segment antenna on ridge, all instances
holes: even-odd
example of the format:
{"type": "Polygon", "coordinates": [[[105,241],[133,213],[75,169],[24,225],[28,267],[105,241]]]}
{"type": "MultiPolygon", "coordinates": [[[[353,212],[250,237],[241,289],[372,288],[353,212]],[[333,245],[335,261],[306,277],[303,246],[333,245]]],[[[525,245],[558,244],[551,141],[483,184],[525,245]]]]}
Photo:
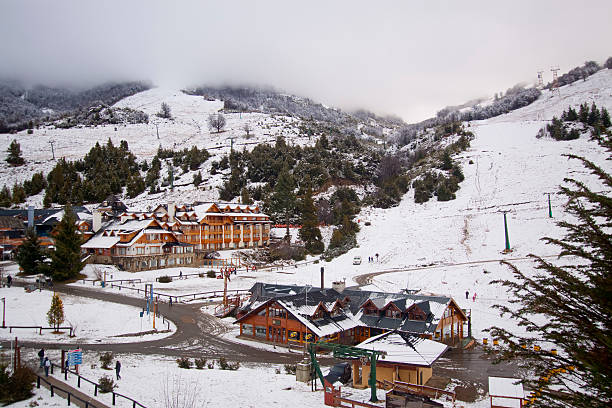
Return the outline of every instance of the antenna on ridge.
{"type": "Polygon", "coordinates": [[[558,96],[560,94],[559,90],[558,73],[560,69],[559,67],[553,67],[552,66],[551,71],[553,73],[553,77],[551,89],[551,93],[554,95],[555,91],[556,92],[558,96]]]}

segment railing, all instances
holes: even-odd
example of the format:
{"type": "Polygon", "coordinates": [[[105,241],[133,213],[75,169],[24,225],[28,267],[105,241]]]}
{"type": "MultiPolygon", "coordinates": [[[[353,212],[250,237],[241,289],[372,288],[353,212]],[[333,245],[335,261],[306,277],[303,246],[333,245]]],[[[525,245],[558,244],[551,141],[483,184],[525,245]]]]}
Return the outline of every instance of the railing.
{"type": "Polygon", "coordinates": [[[422,395],[430,397],[437,398],[441,395],[446,395],[452,398],[453,403],[455,400],[456,396],[455,392],[440,389],[423,385],[408,383],[400,381],[391,382],[385,379],[383,383],[385,388],[388,386],[391,388],[401,391],[416,393],[422,395]]]}
{"type": "Polygon", "coordinates": [[[37,374],[37,388],[40,388],[41,384],[41,381],[45,382],[49,386],[51,394],[51,397],[53,397],[56,390],[58,390],[65,393],[67,397],[67,405],[71,405],[71,399],[75,399],[79,401],[84,404],[85,408],[97,408],[97,406],[88,401],[81,398],[77,396],[69,391],[57,386],[50,383],[49,381],[37,374]]]}
{"type": "MultiPolygon", "coordinates": [[[[184,278],[186,279],[189,277],[206,277],[206,273],[202,272],[198,273],[185,274],[179,275],[181,274],[173,275],[164,275],[164,277],[176,278],[180,279],[184,278]]],[[[159,279],[162,277],[156,277],[154,281],[159,282],[159,279]]]]}
{"type": "Polygon", "coordinates": [[[343,407],[347,407],[346,405],[342,405],[342,403],[346,403],[350,405],[349,406],[353,408],[357,406],[361,407],[372,408],[381,408],[381,406],[379,405],[375,405],[364,402],[357,401],[341,397],[336,396],[335,398],[334,396],[334,401],[337,405],[335,406],[343,407]]]}
{"type": "MultiPolygon", "coordinates": [[[[154,291],[154,296],[158,298],[161,297],[165,297],[169,300],[171,297],[174,302],[179,301],[181,299],[192,298],[192,300],[195,300],[197,296],[202,296],[202,298],[214,298],[223,296],[223,290],[217,290],[211,291],[194,293],[179,295],[171,295],[155,292],[154,291]]],[[[123,289],[146,293],[144,289],[128,287],[114,284],[111,284],[110,287],[113,288],[123,289]]],[[[243,289],[236,290],[227,290],[227,295],[233,294],[238,295],[250,294],[249,290],[243,289]]]]}
{"type": "Polygon", "coordinates": [[[9,334],[10,332],[11,334],[13,329],[37,329],[39,330],[39,334],[42,334],[43,329],[44,330],[69,330],[70,332],[70,337],[74,336],[73,335],[73,328],[71,327],[60,327],[56,328],[52,327],[32,326],[22,326],[14,325],[12,326],[8,326],[9,330],[9,334]]]}
{"type": "MultiPolygon", "coordinates": [[[[82,376],[76,372],[68,369],[64,369],[64,379],[67,380],[68,373],[71,373],[77,376],[77,388],[80,388],[82,380],[91,384],[94,385],[94,396],[97,396],[99,387],[101,388],[100,384],[97,383],[82,376]]],[[[112,396],[112,405],[116,405],[116,397],[120,397],[128,400],[132,402],[132,407],[134,408],[139,407],[143,408],[147,408],[147,407],[135,400],[129,397],[111,390],[112,396]]],[[[51,363],[51,372],[53,373],[54,366],[60,369],[62,368],[53,363],[51,363]]]]}

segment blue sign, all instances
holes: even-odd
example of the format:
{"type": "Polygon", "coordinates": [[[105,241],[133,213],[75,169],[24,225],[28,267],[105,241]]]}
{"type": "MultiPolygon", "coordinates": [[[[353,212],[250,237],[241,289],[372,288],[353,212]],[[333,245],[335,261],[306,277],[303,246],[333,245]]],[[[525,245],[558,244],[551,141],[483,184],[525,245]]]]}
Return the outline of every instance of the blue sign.
{"type": "Polygon", "coordinates": [[[73,366],[82,364],[82,352],[80,349],[76,349],[68,352],[68,362],[69,366],[73,366]]]}

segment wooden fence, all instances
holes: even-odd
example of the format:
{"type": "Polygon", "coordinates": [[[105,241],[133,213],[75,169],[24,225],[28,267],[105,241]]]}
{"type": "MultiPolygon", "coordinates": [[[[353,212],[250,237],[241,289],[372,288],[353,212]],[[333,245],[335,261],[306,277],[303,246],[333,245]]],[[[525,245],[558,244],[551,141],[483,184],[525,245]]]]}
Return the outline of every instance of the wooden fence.
{"type": "MultiPolygon", "coordinates": [[[[94,396],[98,395],[98,389],[102,386],[94,381],[88,379],[79,374],[72,370],[63,369],[64,379],[67,380],[68,373],[71,373],[77,376],[77,388],[81,388],[81,382],[82,380],[93,385],[94,387],[94,396]]],[[[117,397],[123,398],[131,402],[133,408],[139,407],[144,408],[148,408],[136,400],[129,397],[111,390],[112,396],[112,405],[116,405],[117,397]]],[[[62,368],[58,366],[52,362],[51,367],[52,374],[54,366],[60,369],[62,368]]]]}
{"type": "Polygon", "coordinates": [[[39,334],[42,334],[43,329],[44,330],[69,330],[70,332],[70,337],[74,336],[73,335],[73,328],[71,327],[60,327],[56,328],[52,327],[32,326],[22,326],[14,325],[12,326],[8,326],[9,330],[9,334],[10,332],[11,334],[13,329],[35,329],[39,330],[39,334]]]}
{"type": "Polygon", "coordinates": [[[67,405],[70,406],[72,399],[77,400],[84,404],[85,408],[97,408],[97,406],[86,400],[82,399],[71,392],[67,390],[52,384],[42,376],[37,374],[37,388],[40,388],[42,382],[46,383],[49,386],[51,395],[53,397],[56,391],[60,391],[66,394],[67,401],[67,405]]]}

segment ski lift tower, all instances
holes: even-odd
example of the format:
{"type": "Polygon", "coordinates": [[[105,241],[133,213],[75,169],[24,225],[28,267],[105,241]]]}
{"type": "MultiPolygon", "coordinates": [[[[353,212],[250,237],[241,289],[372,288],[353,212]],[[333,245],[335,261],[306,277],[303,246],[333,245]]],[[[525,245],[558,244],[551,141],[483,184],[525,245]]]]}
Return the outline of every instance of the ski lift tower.
{"type": "Polygon", "coordinates": [[[561,69],[558,67],[553,67],[552,66],[551,71],[553,73],[553,77],[551,89],[551,92],[554,96],[555,92],[558,96],[560,93],[559,88],[558,75],[558,71],[561,69]]]}

